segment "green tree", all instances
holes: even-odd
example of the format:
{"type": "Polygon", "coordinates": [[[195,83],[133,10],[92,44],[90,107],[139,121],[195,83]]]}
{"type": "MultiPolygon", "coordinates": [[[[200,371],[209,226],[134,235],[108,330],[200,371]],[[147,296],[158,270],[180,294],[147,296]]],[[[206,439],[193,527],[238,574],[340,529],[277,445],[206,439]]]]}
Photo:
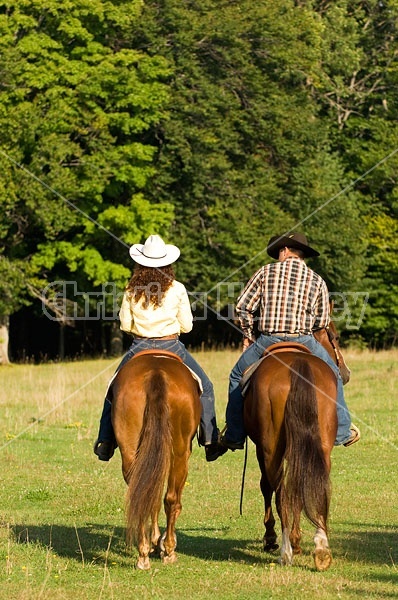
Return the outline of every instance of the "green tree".
{"type": "Polygon", "coordinates": [[[52,279],[75,278],[86,290],[102,281],[113,281],[121,286],[130,271],[127,247],[156,228],[168,228],[173,217],[173,207],[167,203],[150,205],[144,194],[148,179],[154,175],[153,159],[156,150],[147,133],[163,114],[168,98],[167,80],[169,72],[165,59],[134,50],[131,43],[141,8],[141,2],[70,1],[61,3],[54,0],[44,3],[40,0],[0,1],[0,50],[1,54],[0,111],[0,159],[2,174],[0,189],[0,246],[7,265],[6,273],[12,273],[4,284],[14,290],[15,304],[0,306],[4,318],[18,307],[18,302],[25,301],[32,286],[36,290],[52,279]]]}
{"type": "Polygon", "coordinates": [[[388,347],[397,343],[398,325],[398,227],[396,218],[381,211],[375,211],[373,217],[369,219],[368,226],[370,236],[369,245],[369,264],[366,276],[365,285],[369,290],[369,303],[365,315],[363,328],[367,333],[374,347],[388,347]]]}
{"type": "Polygon", "coordinates": [[[323,23],[324,31],[322,38],[323,71],[321,78],[313,82],[313,92],[319,106],[322,117],[330,122],[330,142],[332,151],[338,155],[346,173],[354,180],[358,180],[355,189],[359,193],[360,223],[359,237],[367,241],[363,253],[367,266],[364,276],[358,287],[369,294],[369,301],[360,333],[374,344],[384,344],[396,341],[398,332],[396,317],[396,290],[393,282],[397,277],[397,265],[391,264],[395,243],[398,200],[398,145],[398,106],[396,90],[398,83],[397,40],[398,2],[392,2],[339,0],[332,3],[322,1],[313,3],[323,23]]]}
{"type": "Polygon", "coordinates": [[[362,243],[357,233],[360,227],[359,195],[354,193],[323,208],[324,204],[346,186],[349,181],[339,155],[330,148],[330,120],[323,119],[313,93],[313,82],[322,82],[322,63],[324,24],[312,7],[285,0],[278,2],[217,2],[210,0],[198,4],[165,0],[146,3],[141,24],[141,44],[151,53],[164,56],[173,66],[171,85],[174,115],[159,127],[160,149],[158,160],[160,176],[152,183],[153,197],[172,197],[176,208],[176,235],[184,246],[187,259],[183,266],[185,278],[203,289],[213,288],[217,282],[231,275],[243,280],[266,259],[264,249],[269,236],[296,226],[307,231],[314,243],[318,242],[328,259],[319,263],[323,275],[327,275],[334,288],[354,284],[363,274],[362,243]],[[349,239],[357,252],[352,253],[353,272],[348,273],[344,267],[349,239]]]}
{"type": "Polygon", "coordinates": [[[269,236],[293,228],[304,230],[322,255],[314,264],[334,292],[369,292],[369,308],[360,333],[380,344],[396,338],[396,321],[393,316],[394,272],[385,244],[393,248],[397,202],[397,35],[398,2],[343,0],[285,0],[264,2],[204,0],[200,3],[163,0],[104,2],[37,0],[0,2],[0,167],[0,229],[4,298],[0,314],[13,311],[50,280],[73,278],[83,290],[110,280],[122,285],[129,271],[128,245],[156,230],[173,231],[173,241],[182,247],[177,274],[191,290],[209,290],[208,301],[219,310],[232,298],[219,296],[218,281],[243,282],[266,259],[265,246],[269,236]]]}

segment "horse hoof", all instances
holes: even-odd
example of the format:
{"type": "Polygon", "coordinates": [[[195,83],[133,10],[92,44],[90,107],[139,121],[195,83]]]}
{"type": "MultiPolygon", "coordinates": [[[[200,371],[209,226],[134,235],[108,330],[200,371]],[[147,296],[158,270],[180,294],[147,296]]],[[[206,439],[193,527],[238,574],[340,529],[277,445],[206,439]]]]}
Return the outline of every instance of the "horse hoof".
{"type": "Polygon", "coordinates": [[[177,562],[177,554],[173,552],[172,554],[168,555],[163,555],[162,558],[162,562],[165,564],[173,564],[177,562]]]}
{"type": "Polygon", "coordinates": [[[264,551],[269,553],[277,551],[279,549],[279,545],[275,542],[271,542],[273,543],[268,543],[264,545],[264,551]]]}
{"type": "Polygon", "coordinates": [[[283,556],[282,554],[278,561],[281,566],[291,566],[293,563],[293,556],[288,554],[284,554],[283,556]]]}
{"type": "Polygon", "coordinates": [[[315,566],[317,571],[323,571],[327,570],[330,566],[332,561],[332,556],[331,552],[329,548],[320,549],[316,549],[314,553],[314,558],[315,566]]]}
{"type": "Polygon", "coordinates": [[[149,570],[151,565],[150,566],[150,561],[148,557],[141,557],[137,560],[136,567],[137,569],[142,570],[149,570]]]}

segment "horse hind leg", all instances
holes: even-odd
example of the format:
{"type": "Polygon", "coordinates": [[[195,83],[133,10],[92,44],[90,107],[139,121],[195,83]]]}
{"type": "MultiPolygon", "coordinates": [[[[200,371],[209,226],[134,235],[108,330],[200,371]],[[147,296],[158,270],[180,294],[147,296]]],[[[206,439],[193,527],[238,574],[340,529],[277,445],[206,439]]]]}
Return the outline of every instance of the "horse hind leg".
{"type": "Polygon", "coordinates": [[[262,450],[257,447],[257,459],[260,467],[261,473],[260,488],[263,496],[264,504],[264,519],[263,519],[265,530],[263,541],[263,550],[266,552],[272,552],[278,549],[277,536],[275,529],[275,520],[272,509],[272,503],[271,505],[273,490],[268,479],[265,467],[265,461],[262,450]]]}
{"type": "Polygon", "coordinates": [[[279,546],[277,542],[277,535],[275,531],[275,520],[271,506],[265,509],[264,518],[265,533],[263,540],[263,548],[265,552],[272,552],[278,550],[279,546]]]}
{"type": "Polygon", "coordinates": [[[282,532],[282,538],[281,555],[279,561],[282,566],[289,566],[293,564],[293,549],[290,540],[290,534],[289,530],[286,526],[282,532]]]}
{"type": "Polygon", "coordinates": [[[332,556],[331,551],[329,547],[328,540],[326,533],[324,529],[319,527],[316,531],[314,538],[315,547],[314,556],[314,560],[315,566],[317,571],[323,571],[327,570],[330,566],[332,561],[332,556]]]}
{"type": "Polygon", "coordinates": [[[277,535],[275,529],[275,519],[273,514],[271,502],[272,498],[272,490],[267,481],[267,485],[264,485],[262,480],[261,485],[261,489],[263,494],[264,500],[264,520],[265,532],[263,540],[263,548],[265,552],[272,552],[278,550],[279,546],[277,542],[277,535]]]}
{"type": "Polygon", "coordinates": [[[177,540],[175,530],[176,522],[182,508],[181,499],[184,486],[188,472],[188,468],[189,450],[178,457],[177,452],[174,456],[174,460],[171,467],[167,489],[164,501],[167,525],[166,530],[161,539],[161,559],[166,564],[171,564],[177,562],[177,555],[175,551],[177,540]]]}
{"type": "Polygon", "coordinates": [[[151,535],[150,533],[151,541],[151,549],[150,554],[154,556],[160,556],[161,549],[160,546],[161,534],[159,526],[159,515],[160,507],[155,510],[151,516],[151,535]]]}
{"type": "Polygon", "coordinates": [[[167,524],[166,529],[160,540],[160,554],[163,564],[174,564],[177,560],[177,555],[175,551],[177,540],[175,530],[175,523],[181,511],[181,505],[169,496],[165,501],[165,508],[167,520],[167,524]]]}
{"type": "Polygon", "coordinates": [[[170,540],[168,540],[167,545],[168,550],[166,548],[166,544],[165,542],[167,534],[167,531],[165,531],[159,540],[159,544],[158,544],[160,556],[164,564],[172,564],[177,562],[177,554],[175,551],[177,544],[177,537],[175,531],[173,533],[173,540],[170,546],[170,540]]]}
{"type": "Polygon", "coordinates": [[[281,501],[281,494],[279,489],[276,494],[276,505],[279,517],[281,522],[282,532],[282,541],[281,552],[279,562],[282,566],[289,566],[293,564],[293,550],[290,539],[291,532],[290,530],[288,517],[286,512],[286,508],[282,506],[281,501]]]}
{"type": "Polygon", "coordinates": [[[297,555],[303,553],[300,545],[301,541],[302,533],[300,527],[300,518],[301,510],[297,510],[297,514],[294,515],[292,529],[290,535],[290,540],[293,550],[293,554],[297,555]]]}
{"type": "Polygon", "coordinates": [[[151,548],[145,527],[142,527],[139,533],[137,544],[138,551],[139,555],[138,559],[136,563],[136,568],[140,570],[149,570],[151,565],[150,566],[150,561],[149,557],[151,548]]]}

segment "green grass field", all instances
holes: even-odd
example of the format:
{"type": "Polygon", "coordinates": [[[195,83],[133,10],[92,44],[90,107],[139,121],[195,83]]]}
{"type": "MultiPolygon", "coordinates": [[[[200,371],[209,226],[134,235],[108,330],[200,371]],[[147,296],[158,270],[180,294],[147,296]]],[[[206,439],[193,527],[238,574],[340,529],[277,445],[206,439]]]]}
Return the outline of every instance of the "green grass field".
{"type": "MultiPolygon", "coordinates": [[[[329,537],[334,560],[329,571],[320,574],[313,568],[313,528],[303,519],[303,555],[297,558],[293,567],[282,567],[277,564],[278,555],[266,555],[261,550],[263,509],[254,446],[250,442],[242,515],[238,514],[244,452],[228,453],[214,463],[206,463],[203,450],[195,442],[183,498],[183,511],[177,523],[179,561],[176,565],[166,566],[155,559],[149,572],[134,570],[136,554],[126,549],[124,538],[124,504],[125,490],[119,453],[108,463],[99,462],[92,452],[106,385],[119,360],[104,360],[39,365],[17,365],[0,368],[0,442],[1,478],[0,501],[0,600],[50,599],[187,599],[300,599],[318,596],[323,599],[396,599],[398,587],[398,478],[397,474],[398,442],[396,392],[398,351],[376,353],[345,352],[353,378],[345,389],[353,420],[362,430],[362,441],[350,448],[336,448],[333,452],[332,481],[333,487],[329,537]]],[[[227,351],[195,354],[215,384],[219,425],[223,425],[229,372],[239,353],[227,351]]]]}

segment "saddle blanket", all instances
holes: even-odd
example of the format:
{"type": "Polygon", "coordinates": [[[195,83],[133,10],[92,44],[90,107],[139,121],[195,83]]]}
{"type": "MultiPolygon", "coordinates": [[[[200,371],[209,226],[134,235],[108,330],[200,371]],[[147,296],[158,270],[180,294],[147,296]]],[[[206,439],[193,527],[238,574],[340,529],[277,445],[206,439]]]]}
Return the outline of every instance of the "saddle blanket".
{"type": "Polygon", "coordinates": [[[242,394],[242,396],[245,396],[249,386],[251,377],[255,371],[256,371],[259,366],[268,355],[262,357],[257,361],[247,368],[245,372],[244,372],[240,381],[240,386],[242,394]]]}

